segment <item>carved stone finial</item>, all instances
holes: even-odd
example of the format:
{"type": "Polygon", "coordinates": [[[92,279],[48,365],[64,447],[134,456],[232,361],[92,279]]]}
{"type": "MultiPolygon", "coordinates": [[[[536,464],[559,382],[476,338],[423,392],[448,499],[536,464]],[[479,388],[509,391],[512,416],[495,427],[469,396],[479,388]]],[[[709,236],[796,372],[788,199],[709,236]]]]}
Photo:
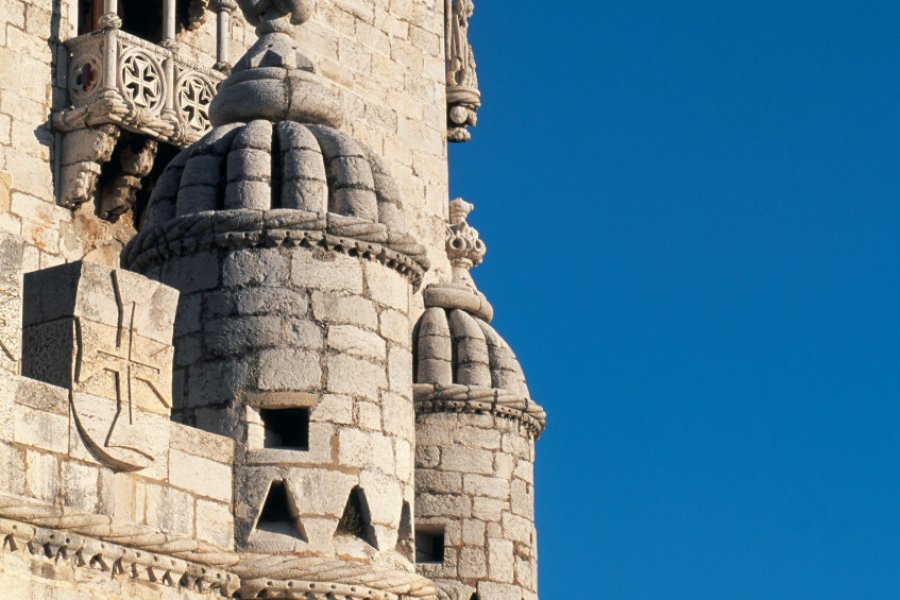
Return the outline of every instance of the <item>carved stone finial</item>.
{"type": "Polygon", "coordinates": [[[257,33],[261,35],[277,31],[281,31],[287,33],[291,31],[291,25],[298,25],[308,21],[314,9],[314,0],[238,0],[238,3],[248,22],[257,26],[257,33]]]}
{"type": "Polygon", "coordinates": [[[469,21],[474,12],[474,4],[472,0],[447,0],[447,21],[446,30],[447,48],[447,70],[448,140],[455,142],[465,142],[472,139],[467,127],[477,125],[477,111],[481,104],[474,54],[468,38],[469,21]]]}
{"type": "Polygon", "coordinates": [[[339,127],[342,121],[340,102],[336,94],[327,87],[310,59],[302,54],[290,33],[294,25],[305,22],[310,17],[313,7],[313,0],[237,0],[249,22],[255,24],[259,39],[236,64],[210,105],[209,116],[214,127],[230,123],[241,123],[261,119],[273,121],[293,121],[306,124],[319,124],[339,127]]]}
{"type": "Polygon", "coordinates": [[[462,284],[474,290],[476,287],[469,271],[474,267],[481,264],[486,253],[486,246],[480,238],[479,232],[467,223],[467,217],[474,209],[474,205],[460,198],[450,201],[450,224],[447,231],[446,249],[453,269],[453,282],[462,284]]]}

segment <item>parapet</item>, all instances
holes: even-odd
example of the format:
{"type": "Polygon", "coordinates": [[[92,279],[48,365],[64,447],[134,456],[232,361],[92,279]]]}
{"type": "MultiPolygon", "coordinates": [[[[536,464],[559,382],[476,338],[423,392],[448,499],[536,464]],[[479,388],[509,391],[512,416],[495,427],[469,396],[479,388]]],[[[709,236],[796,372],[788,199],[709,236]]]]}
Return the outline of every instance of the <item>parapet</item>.
{"type": "Polygon", "coordinates": [[[153,583],[175,588],[186,594],[200,590],[230,597],[240,586],[240,577],[231,569],[240,557],[234,552],[232,482],[233,440],[173,422],[169,418],[172,355],[171,336],[177,291],[135,274],[81,261],[25,275],[22,375],[6,374],[0,379],[0,479],[5,483],[0,498],[0,534],[6,565],[21,564],[23,574],[38,560],[51,559],[41,569],[70,569],[76,582],[103,574],[115,578],[124,596],[130,585],[153,583]]]}

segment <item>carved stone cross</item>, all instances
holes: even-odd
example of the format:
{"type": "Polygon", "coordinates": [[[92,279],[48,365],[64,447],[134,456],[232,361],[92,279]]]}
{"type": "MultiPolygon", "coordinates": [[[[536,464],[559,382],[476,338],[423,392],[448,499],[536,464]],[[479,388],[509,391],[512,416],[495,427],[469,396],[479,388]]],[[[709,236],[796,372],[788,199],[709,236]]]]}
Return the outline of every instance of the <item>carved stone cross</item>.
{"type": "Polygon", "coordinates": [[[23,337],[23,375],[69,388],[75,422],[85,444],[98,459],[120,470],[136,470],[150,466],[165,448],[171,404],[172,365],[173,351],[171,340],[178,295],[175,290],[131,272],[80,262],[27,274],[25,281],[25,327],[23,337]]]}
{"type": "Polygon", "coordinates": [[[137,106],[147,108],[155,107],[160,102],[160,79],[155,69],[148,59],[138,54],[133,54],[125,60],[122,69],[122,76],[125,87],[130,90],[132,99],[137,106]]]}
{"type": "Polygon", "coordinates": [[[134,443],[139,437],[133,430],[138,409],[155,413],[164,412],[171,408],[170,390],[161,391],[158,386],[172,383],[163,376],[163,369],[158,365],[171,361],[171,351],[167,345],[147,352],[139,352],[137,346],[138,335],[135,325],[136,301],[124,298],[117,271],[112,271],[112,278],[118,306],[119,321],[115,348],[97,348],[90,364],[80,369],[76,376],[76,383],[88,388],[90,379],[100,371],[112,374],[115,382],[116,412],[104,443],[104,447],[126,449],[144,456],[151,463],[155,458],[134,443]],[[138,387],[142,384],[146,386],[150,396],[138,393],[138,387]]]}

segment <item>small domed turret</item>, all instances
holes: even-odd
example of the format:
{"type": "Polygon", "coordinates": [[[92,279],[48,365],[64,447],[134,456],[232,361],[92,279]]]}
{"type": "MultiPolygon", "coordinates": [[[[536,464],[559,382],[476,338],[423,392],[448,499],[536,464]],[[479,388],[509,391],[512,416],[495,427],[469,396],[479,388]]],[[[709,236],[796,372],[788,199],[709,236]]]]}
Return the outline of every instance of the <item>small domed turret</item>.
{"type": "Polygon", "coordinates": [[[425,310],[416,327],[414,341],[416,354],[415,391],[417,456],[416,473],[416,521],[421,540],[436,535],[443,546],[443,561],[419,564],[419,572],[435,581],[449,598],[537,598],[533,482],[534,443],[545,427],[546,414],[530,397],[522,370],[510,347],[489,324],[494,312],[484,295],[477,290],[468,270],[482,261],[486,249],[477,232],[465,221],[473,205],[456,199],[451,204],[446,247],[453,269],[453,282],[428,286],[424,292],[425,310]]]}
{"type": "Polygon", "coordinates": [[[432,285],[424,290],[425,311],[418,323],[415,334],[416,368],[414,379],[418,411],[442,409],[494,413],[518,420],[538,436],[545,425],[545,413],[530,397],[523,372],[511,348],[489,323],[493,317],[493,308],[482,293],[478,291],[468,270],[480,263],[487,250],[476,232],[465,219],[474,206],[460,199],[451,202],[451,224],[448,229],[447,249],[453,268],[454,280],[450,283],[432,285]]]}

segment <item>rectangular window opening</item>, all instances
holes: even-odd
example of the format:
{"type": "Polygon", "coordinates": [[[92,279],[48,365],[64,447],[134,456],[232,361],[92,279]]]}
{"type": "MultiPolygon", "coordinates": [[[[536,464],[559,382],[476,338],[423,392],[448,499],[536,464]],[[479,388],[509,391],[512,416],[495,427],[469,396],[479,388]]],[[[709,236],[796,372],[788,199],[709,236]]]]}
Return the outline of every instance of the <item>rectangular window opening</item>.
{"type": "Polygon", "coordinates": [[[432,564],[443,563],[444,557],[445,536],[443,527],[431,526],[424,526],[421,528],[417,528],[415,534],[416,562],[420,564],[432,564]]]}
{"type": "Polygon", "coordinates": [[[275,448],[299,450],[309,450],[309,422],[310,410],[306,408],[287,408],[285,409],[260,409],[260,416],[263,422],[265,434],[264,439],[264,448],[275,448]]]}

